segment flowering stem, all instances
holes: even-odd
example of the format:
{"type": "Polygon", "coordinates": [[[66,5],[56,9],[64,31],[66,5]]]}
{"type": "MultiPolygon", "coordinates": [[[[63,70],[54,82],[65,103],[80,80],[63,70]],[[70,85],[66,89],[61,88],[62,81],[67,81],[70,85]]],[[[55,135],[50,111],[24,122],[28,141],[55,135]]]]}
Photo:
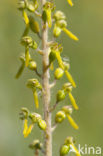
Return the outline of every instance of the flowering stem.
{"type": "MultiPolygon", "coordinates": [[[[43,65],[43,75],[42,79],[43,95],[43,100],[44,114],[44,118],[46,122],[47,126],[46,130],[45,131],[45,138],[44,142],[45,150],[45,156],[52,156],[52,139],[51,124],[51,113],[49,112],[50,102],[50,93],[49,78],[49,68],[47,68],[49,63],[48,51],[49,51],[47,44],[48,42],[48,28],[47,24],[44,24],[43,20],[42,22],[42,45],[43,55],[42,59],[43,65]]],[[[42,9],[44,4],[45,4],[46,0],[41,0],[42,2],[42,9]]]]}

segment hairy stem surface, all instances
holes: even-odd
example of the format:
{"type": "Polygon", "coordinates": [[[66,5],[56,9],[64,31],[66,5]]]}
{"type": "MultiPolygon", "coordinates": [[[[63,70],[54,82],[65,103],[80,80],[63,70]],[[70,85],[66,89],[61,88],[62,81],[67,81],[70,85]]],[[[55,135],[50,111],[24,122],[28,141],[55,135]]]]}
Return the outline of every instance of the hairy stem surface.
{"type": "MultiPolygon", "coordinates": [[[[49,78],[49,71],[48,64],[49,66],[48,50],[49,50],[47,45],[48,41],[48,28],[47,23],[45,27],[45,25],[42,20],[42,43],[43,57],[42,62],[43,60],[43,75],[42,79],[43,91],[43,100],[44,114],[44,118],[46,122],[47,126],[45,133],[45,143],[44,141],[45,147],[45,156],[52,156],[52,139],[51,124],[51,113],[49,112],[50,102],[50,93],[49,78]]],[[[45,4],[46,0],[42,0],[42,8],[44,4],[45,4]]]]}

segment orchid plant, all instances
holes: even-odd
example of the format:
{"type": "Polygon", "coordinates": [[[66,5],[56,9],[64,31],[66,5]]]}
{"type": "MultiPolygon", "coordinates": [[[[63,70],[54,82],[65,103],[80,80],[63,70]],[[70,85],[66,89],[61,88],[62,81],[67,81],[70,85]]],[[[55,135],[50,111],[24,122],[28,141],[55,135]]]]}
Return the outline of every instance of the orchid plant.
{"type": "MultiPolygon", "coordinates": [[[[36,0],[19,0],[18,4],[18,8],[22,15],[25,24],[25,28],[21,38],[21,45],[24,46],[24,53],[20,57],[21,65],[16,75],[16,78],[19,78],[23,72],[25,68],[27,68],[36,74],[39,78],[39,80],[34,77],[28,80],[26,86],[32,91],[34,99],[35,107],[35,111],[29,111],[26,107],[21,107],[20,118],[23,122],[23,132],[24,138],[28,137],[31,132],[33,132],[34,125],[41,129],[44,133],[44,140],[43,144],[39,139],[34,140],[29,146],[34,152],[34,156],[39,156],[40,152],[46,156],[52,156],[52,134],[58,125],[60,124],[67,118],[70,124],[74,129],[78,130],[78,126],[72,117],[72,113],[73,109],[77,110],[79,109],[74,98],[72,94],[72,88],[76,88],[76,84],[70,72],[70,65],[67,61],[62,58],[63,47],[62,44],[57,42],[56,39],[63,33],[69,36],[73,41],[78,41],[78,38],[69,30],[68,30],[66,17],[64,12],[57,10],[54,2],[50,0],[40,0],[42,1],[36,0]],[[67,78],[67,82],[60,87],[56,94],[55,104],[53,105],[51,102],[51,89],[56,86],[57,81],[61,81],[60,80],[65,74],[67,78]],[[67,94],[71,102],[71,105],[61,106],[61,109],[56,113],[55,118],[54,124],[52,126],[52,114],[60,102],[64,101],[67,94]],[[38,66],[35,60],[31,56],[31,49],[37,54],[41,55],[42,67],[42,74],[38,70],[38,66]],[[29,34],[30,31],[34,36],[37,35],[42,45],[40,48],[39,44],[29,34]],[[43,112],[44,116],[43,116],[36,112],[36,109],[39,109],[39,105],[43,108],[43,112]],[[54,82],[50,83],[50,69],[53,76],[54,74],[54,82]],[[39,98],[40,94],[42,98],[42,104],[39,104],[39,98]],[[52,33],[52,38],[50,41],[48,32],[52,33]],[[55,69],[54,62],[58,62],[58,67],[55,69]],[[37,19],[41,19],[41,25],[37,19]]],[[[69,155],[71,148],[77,156],[81,156],[80,155],[75,145],[74,137],[68,136],[60,147],[59,154],[61,156],[69,155]]],[[[72,0],[67,0],[68,3],[72,8],[73,4],[72,0]]]]}

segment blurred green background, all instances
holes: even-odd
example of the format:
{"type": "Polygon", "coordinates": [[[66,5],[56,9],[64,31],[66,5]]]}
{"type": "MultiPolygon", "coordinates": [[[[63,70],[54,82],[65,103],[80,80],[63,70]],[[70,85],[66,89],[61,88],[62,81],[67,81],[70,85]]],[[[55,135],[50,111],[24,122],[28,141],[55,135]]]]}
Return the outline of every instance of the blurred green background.
{"type": "MultiPolygon", "coordinates": [[[[72,91],[74,95],[80,108],[78,112],[74,110],[73,116],[80,128],[79,131],[75,131],[69,124],[67,120],[62,124],[58,126],[56,130],[53,134],[53,155],[59,156],[58,152],[60,146],[63,142],[66,136],[74,136],[79,144],[83,147],[86,143],[89,146],[98,146],[103,147],[103,81],[103,0],[74,0],[74,4],[75,4],[73,8],[69,7],[66,0],[56,0],[57,8],[65,12],[67,16],[68,28],[80,38],[78,43],[74,41],[69,39],[63,32],[58,42],[63,43],[64,49],[63,56],[67,56],[70,60],[71,68],[71,72],[77,84],[77,88],[72,91]]],[[[24,23],[22,20],[21,15],[16,9],[15,1],[5,0],[0,0],[0,156],[27,156],[29,155],[33,156],[33,152],[28,148],[29,143],[31,143],[33,139],[43,139],[43,135],[41,131],[39,131],[36,125],[31,135],[26,139],[23,138],[22,131],[23,124],[19,119],[20,108],[24,106],[29,108],[30,110],[35,111],[35,108],[33,98],[31,91],[26,88],[25,84],[27,79],[30,78],[37,77],[34,73],[27,70],[26,69],[22,76],[18,81],[14,77],[20,64],[18,58],[20,54],[24,49],[20,44],[20,38],[24,29],[24,23]]],[[[67,97],[65,101],[59,105],[57,109],[59,110],[63,105],[67,105],[69,102],[67,97]]],[[[41,65],[40,57],[34,55],[34,59],[41,65]]],[[[66,81],[66,77],[63,76],[62,83],[66,81]]],[[[41,105],[40,112],[42,112],[42,101],[40,101],[41,105]]],[[[60,88],[61,82],[58,82],[58,88],[60,88]]],[[[54,91],[56,91],[55,88],[52,92],[53,96],[55,96],[54,91]]],[[[36,36],[34,35],[34,36],[36,40],[36,36]]]]}

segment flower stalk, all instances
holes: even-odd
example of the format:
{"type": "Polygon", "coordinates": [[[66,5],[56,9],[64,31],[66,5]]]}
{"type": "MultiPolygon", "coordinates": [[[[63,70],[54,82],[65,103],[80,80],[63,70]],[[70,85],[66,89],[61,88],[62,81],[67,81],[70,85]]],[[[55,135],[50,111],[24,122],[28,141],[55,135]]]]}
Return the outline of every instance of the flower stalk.
{"type": "MultiPolygon", "coordinates": [[[[42,19],[42,45],[43,55],[42,57],[43,71],[42,83],[43,89],[43,100],[44,114],[44,118],[46,122],[47,126],[45,133],[44,131],[45,135],[44,145],[45,147],[45,156],[52,156],[52,139],[51,124],[51,112],[49,112],[50,102],[50,91],[49,76],[49,68],[47,68],[49,64],[49,56],[48,58],[49,49],[47,45],[48,41],[48,28],[47,21],[45,24],[43,20],[42,19]]],[[[43,10],[43,6],[46,2],[46,0],[42,0],[42,8],[43,10]]]]}
{"type": "MultiPolygon", "coordinates": [[[[23,107],[20,113],[20,118],[23,122],[23,132],[24,138],[27,138],[36,126],[42,131],[44,135],[44,139],[43,144],[38,140],[34,140],[29,146],[34,152],[34,156],[39,156],[40,152],[46,156],[53,156],[52,151],[52,133],[56,128],[60,124],[67,118],[71,126],[76,130],[79,128],[75,121],[72,117],[72,112],[73,108],[72,107],[73,106],[76,111],[80,108],[77,105],[76,101],[71,93],[73,88],[76,88],[76,84],[72,76],[69,71],[70,66],[68,62],[62,58],[63,47],[61,43],[56,42],[56,38],[63,32],[69,36],[73,41],[78,41],[78,39],[72,32],[67,29],[67,23],[65,14],[61,11],[55,11],[55,7],[54,2],[46,0],[41,0],[41,4],[39,4],[38,0],[19,0],[19,6],[18,8],[22,13],[25,25],[25,29],[22,36],[21,40],[21,44],[24,46],[25,50],[24,54],[20,56],[21,65],[16,75],[18,79],[26,68],[38,76],[40,80],[33,78],[27,80],[26,86],[32,91],[36,110],[43,106],[43,117],[36,112],[30,112],[27,108],[23,107]],[[55,87],[57,83],[65,75],[69,82],[63,84],[62,88],[57,91],[56,96],[55,104],[52,105],[51,95],[52,96],[51,92],[51,88],[55,87]],[[62,106],[62,108],[56,113],[54,123],[52,126],[52,114],[58,105],[61,105],[65,99],[68,94],[72,106],[71,105],[62,106]],[[40,55],[42,63],[42,75],[38,70],[38,66],[36,62],[32,57],[31,50],[40,55]],[[32,37],[28,36],[30,31],[32,34],[37,36],[42,43],[42,47],[40,48],[37,43],[32,37]],[[49,31],[53,26],[53,30],[52,35],[55,40],[49,40],[49,31]],[[50,82],[51,74],[50,70],[53,72],[54,80],[51,84],[50,82]],[[37,19],[37,18],[41,18],[41,28],[37,19]],[[54,62],[58,62],[58,66],[55,70],[54,62]],[[40,94],[42,98],[42,105],[40,104],[39,99],[40,94]],[[41,7],[41,12],[40,10],[41,7]],[[29,16],[28,14],[29,11],[29,16]]],[[[79,154],[74,144],[72,137],[68,137],[65,142],[60,148],[60,156],[65,156],[70,153],[71,145],[75,150],[76,155],[80,155],[79,154]]],[[[67,0],[70,6],[74,6],[72,0],[67,0]]]]}

